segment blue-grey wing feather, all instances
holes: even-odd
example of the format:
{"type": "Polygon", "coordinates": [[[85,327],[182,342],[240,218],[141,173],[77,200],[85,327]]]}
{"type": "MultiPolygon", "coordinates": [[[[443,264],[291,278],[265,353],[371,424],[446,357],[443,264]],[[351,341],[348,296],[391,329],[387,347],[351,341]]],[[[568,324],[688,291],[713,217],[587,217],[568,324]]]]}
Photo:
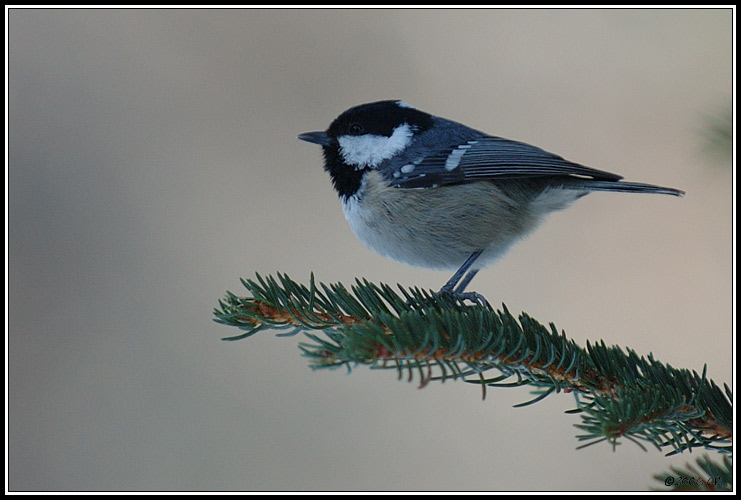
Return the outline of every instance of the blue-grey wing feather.
{"type": "Polygon", "coordinates": [[[421,188],[464,183],[476,181],[532,177],[572,177],[616,182],[623,177],[618,175],[584,166],[570,161],[541,149],[524,143],[482,134],[475,139],[461,142],[438,150],[422,158],[403,158],[393,163],[384,171],[393,186],[401,188],[421,188]]]}

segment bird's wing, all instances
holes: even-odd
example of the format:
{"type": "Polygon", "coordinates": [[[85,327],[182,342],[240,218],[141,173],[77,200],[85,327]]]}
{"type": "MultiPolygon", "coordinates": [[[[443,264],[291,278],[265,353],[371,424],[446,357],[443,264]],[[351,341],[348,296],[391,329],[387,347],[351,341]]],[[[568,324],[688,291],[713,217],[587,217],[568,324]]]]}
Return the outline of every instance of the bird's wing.
{"type": "Polygon", "coordinates": [[[445,185],[466,183],[475,181],[533,177],[568,177],[613,182],[620,180],[621,176],[581,165],[570,161],[541,149],[524,143],[491,136],[485,136],[440,149],[423,157],[401,159],[390,164],[384,169],[384,173],[394,187],[414,189],[429,188],[445,185]]]}

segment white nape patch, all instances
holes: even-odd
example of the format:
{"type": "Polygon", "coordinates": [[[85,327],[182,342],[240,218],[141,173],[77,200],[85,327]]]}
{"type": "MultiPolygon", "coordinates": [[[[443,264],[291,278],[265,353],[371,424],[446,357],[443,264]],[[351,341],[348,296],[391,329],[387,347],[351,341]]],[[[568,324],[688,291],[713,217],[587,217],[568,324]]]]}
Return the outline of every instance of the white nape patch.
{"type": "Polygon", "coordinates": [[[413,172],[416,167],[415,165],[411,164],[406,164],[400,168],[401,173],[408,174],[412,172],[413,172]]]}
{"type": "Polygon", "coordinates": [[[389,159],[406,148],[410,144],[413,132],[409,124],[404,123],[394,129],[390,137],[381,135],[369,134],[358,136],[345,135],[338,138],[340,155],[346,163],[360,169],[367,167],[375,168],[385,160],[389,159]]]}
{"type": "Polygon", "coordinates": [[[405,101],[401,100],[397,101],[396,102],[396,103],[399,107],[404,108],[416,109],[412,106],[412,105],[405,101]]]}

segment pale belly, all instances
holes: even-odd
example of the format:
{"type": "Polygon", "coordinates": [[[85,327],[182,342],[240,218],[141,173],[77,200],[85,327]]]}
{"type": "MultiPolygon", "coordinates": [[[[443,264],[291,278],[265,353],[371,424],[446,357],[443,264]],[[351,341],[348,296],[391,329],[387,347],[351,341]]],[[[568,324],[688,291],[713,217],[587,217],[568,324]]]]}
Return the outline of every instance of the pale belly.
{"type": "Polygon", "coordinates": [[[407,264],[437,269],[457,269],[475,250],[483,252],[472,268],[479,269],[501,257],[512,245],[535,228],[547,213],[566,207],[585,193],[578,191],[559,189],[502,189],[492,182],[481,182],[419,190],[407,190],[387,187],[378,172],[369,172],[360,191],[360,196],[351,198],[343,203],[343,210],[353,232],[364,244],[381,255],[407,264]]]}

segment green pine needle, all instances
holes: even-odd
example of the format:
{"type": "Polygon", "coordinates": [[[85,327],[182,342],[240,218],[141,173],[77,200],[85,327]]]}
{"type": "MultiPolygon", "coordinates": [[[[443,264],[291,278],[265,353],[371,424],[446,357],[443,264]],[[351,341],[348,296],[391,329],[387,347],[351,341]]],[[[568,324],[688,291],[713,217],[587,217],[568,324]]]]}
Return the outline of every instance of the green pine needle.
{"type": "Polygon", "coordinates": [[[660,449],[669,448],[671,454],[702,447],[730,454],[732,437],[732,393],[726,385],[724,392],[703,373],[674,368],[628,349],[598,343],[580,347],[551,323],[547,328],[523,312],[517,319],[503,306],[497,311],[488,304],[470,304],[458,298],[415,288],[399,288],[398,292],[389,286],[358,279],[349,290],[341,284],[317,284],[312,274],[308,288],[279,273],[277,277],[257,275],[255,280],[241,280],[250,295],[244,298],[228,292],[214,312],[216,322],[238,328],[242,333],[223,340],[241,340],[268,329],[288,331],[280,336],[303,333],[308,340],[298,344],[313,369],[367,366],[373,369],[395,369],[399,377],[418,381],[421,388],[434,381],[457,379],[481,385],[484,396],[487,387],[533,386],[533,399],[515,406],[531,405],[556,392],[573,393],[577,407],[569,412],[581,414],[579,441],[586,441],[582,448],[605,440],[615,448],[623,437],[644,449],[642,441],[660,449]]]}

